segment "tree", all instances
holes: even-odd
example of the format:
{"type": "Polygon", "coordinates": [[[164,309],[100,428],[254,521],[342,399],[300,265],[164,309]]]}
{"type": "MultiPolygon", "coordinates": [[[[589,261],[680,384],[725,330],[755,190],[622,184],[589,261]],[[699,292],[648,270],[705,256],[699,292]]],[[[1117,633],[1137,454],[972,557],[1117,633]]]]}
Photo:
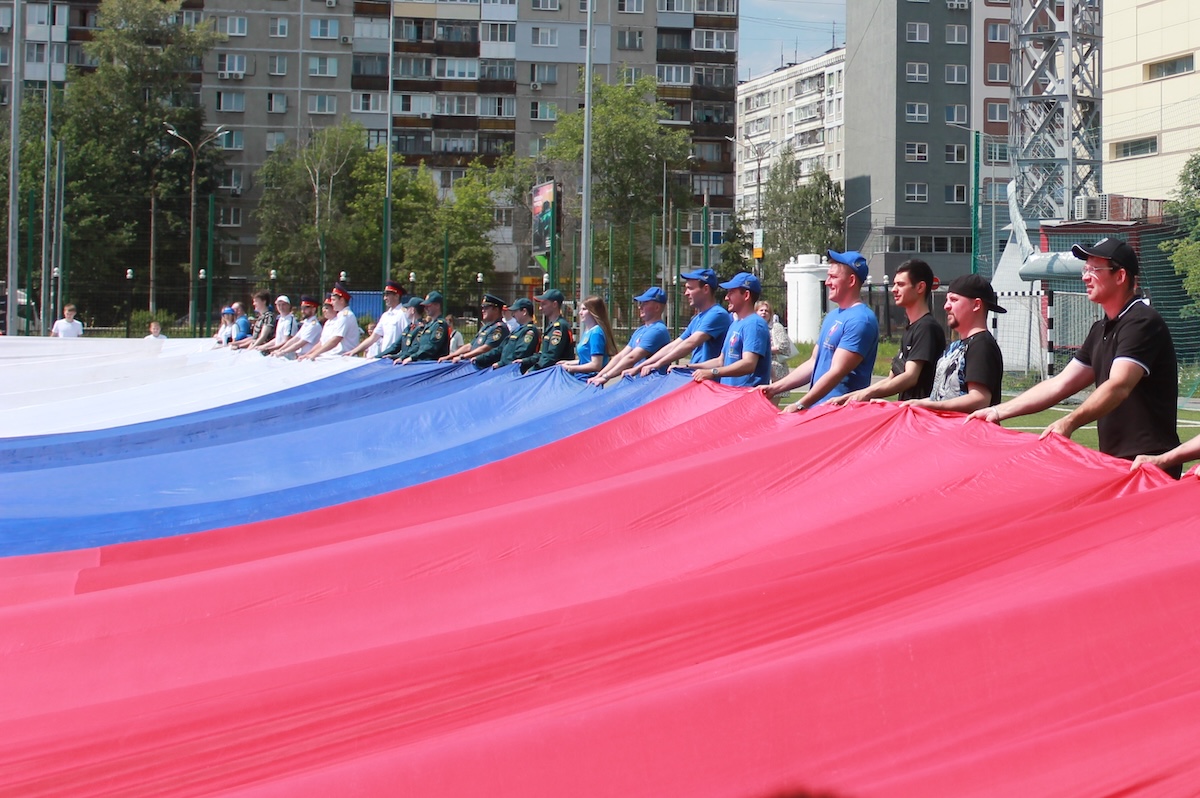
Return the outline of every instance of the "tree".
{"type": "MultiPolygon", "coordinates": [[[[659,214],[663,165],[677,167],[686,162],[691,144],[687,131],[660,123],[671,116],[667,107],[655,99],[656,86],[653,77],[642,77],[632,83],[605,84],[600,76],[595,76],[592,91],[593,122],[592,127],[592,198],[594,219],[620,225],[659,214]]],[[[542,155],[555,165],[556,174],[566,182],[582,183],[584,111],[580,109],[559,117],[556,127],[548,137],[549,144],[542,155]]],[[[573,191],[565,191],[568,197],[576,196],[573,191]]]]}
{"type": "Polygon", "coordinates": [[[1168,254],[1176,273],[1182,276],[1184,289],[1193,300],[1192,304],[1182,309],[1181,314],[1193,318],[1200,315],[1200,152],[1189,157],[1179,176],[1174,199],[1168,203],[1166,209],[1169,216],[1175,217],[1183,236],[1162,242],[1159,247],[1168,254]]]}
{"type": "Polygon", "coordinates": [[[719,248],[720,264],[718,271],[724,275],[731,275],[751,269],[751,258],[753,241],[747,230],[748,221],[744,210],[739,210],[733,217],[729,227],[725,232],[722,243],[719,248]]]}
{"type": "Polygon", "coordinates": [[[828,249],[840,249],[842,245],[842,223],[844,207],[841,188],[819,166],[806,180],[791,148],[787,147],[781,151],[763,187],[762,208],[766,262],[772,272],[781,275],[782,264],[795,255],[805,253],[823,253],[828,249]]]}
{"type": "MultiPolygon", "coordinates": [[[[133,265],[138,294],[146,287],[149,233],[151,191],[163,199],[159,207],[158,277],[171,306],[180,312],[186,305],[191,158],[165,133],[164,122],[171,122],[181,134],[195,142],[203,136],[204,114],[195,97],[190,79],[194,65],[222,38],[208,24],[189,28],[178,24],[181,0],[107,0],[99,7],[98,27],[83,48],[98,64],[92,73],[72,74],[61,112],[54,117],[68,156],[65,219],[72,242],[72,297],[103,324],[123,301],[113,297],[125,295],[125,270],[133,265]]],[[[202,194],[212,189],[221,151],[211,146],[203,150],[197,173],[202,194]]],[[[32,105],[25,112],[36,113],[32,105]]]]}

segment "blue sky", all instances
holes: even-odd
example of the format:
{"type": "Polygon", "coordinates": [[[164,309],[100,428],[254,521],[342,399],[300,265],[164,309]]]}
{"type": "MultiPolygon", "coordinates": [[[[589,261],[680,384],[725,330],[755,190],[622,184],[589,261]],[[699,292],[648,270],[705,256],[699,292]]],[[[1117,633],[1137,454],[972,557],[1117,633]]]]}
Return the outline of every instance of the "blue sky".
{"type": "Polygon", "coordinates": [[[742,0],[740,7],[739,60],[738,79],[742,80],[767,73],[781,65],[781,51],[783,63],[802,61],[820,54],[829,49],[833,40],[837,46],[843,46],[845,37],[845,0],[742,0]]]}

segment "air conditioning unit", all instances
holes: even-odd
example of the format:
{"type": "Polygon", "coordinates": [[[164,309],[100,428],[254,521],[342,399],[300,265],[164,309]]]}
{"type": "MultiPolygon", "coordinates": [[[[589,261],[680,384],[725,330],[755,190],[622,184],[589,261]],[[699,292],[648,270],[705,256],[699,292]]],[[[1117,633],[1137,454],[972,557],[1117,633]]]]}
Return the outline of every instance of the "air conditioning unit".
{"type": "Polygon", "coordinates": [[[432,118],[432,114],[428,112],[423,112],[419,115],[421,119],[427,120],[432,118]]]}
{"type": "Polygon", "coordinates": [[[530,85],[530,89],[533,91],[540,91],[543,85],[539,82],[532,82],[530,85]]]}
{"type": "Polygon", "coordinates": [[[969,8],[969,0],[947,0],[947,8],[952,9],[965,10],[969,8]]]}
{"type": "Polygon", "coordinates": [[[230,77],[234,80],[243,80],[245,72],[231,72],[230,77]]]}
{"type": "Polygon", "coordinates": [[[349,36],[341,36],[341,44],[353,44],[353,37],[349,36]]]}
{"type": "Polygon", "coordinates": [[[11,29],[9,26],[0,26],[0,34],[6,34],[10,33],[11,29]]]}
{"type": "Polygon", "coordinates": [[[337,3],[337,0],[326,0],[326,6],[331,8],[336,7],[337,3]]]}
{"type": "Polygon", "coordinates": [[[1104,194],[1097,197],[1075,197],[1075,220],[1103,221],[1108,219],[1108,195],[1104,194]]]}
{"type": "Polygon", "coordinates": [[[230,189],[230,197],[240,197],[242,192],[241,187],[235,186],[230,189]]]}
{"type": "Polygon", "coordinates": [[[218,72],[217,76],[219,80],[227,80],[230,76],[230,72],[218,72]]]}

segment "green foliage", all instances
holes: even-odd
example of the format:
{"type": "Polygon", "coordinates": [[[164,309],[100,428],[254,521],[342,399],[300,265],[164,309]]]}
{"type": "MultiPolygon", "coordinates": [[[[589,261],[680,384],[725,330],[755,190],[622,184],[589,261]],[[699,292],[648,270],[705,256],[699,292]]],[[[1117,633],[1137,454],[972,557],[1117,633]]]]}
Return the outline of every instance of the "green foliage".
{"type": "MultiPolygon", "coordinates": [[[[667,108],[655,99],[656,84],[652,77],[643,77],[631,84],[606,85],[600,76],[595,76],[592,91],[592,185],[593,217],[596,222],[606,221],[621,225],[660,213],[663,165],[676,169],[686,162],[691,142],[686,130],[661,124],[670,114],[667,108]]],[[[580,109],[560,116],[542,156],[554,165],[556,176],[566,184],[580,185],[582,181],[584,110],[580,109]]],[[[568,206],[573,211],[575,191],[567,190],[568,206]]]]}
{"type": "Polygon", "coordinates": [[[769,174],[762,193],[762,213],[766,262],[770,269],[771,279],[782,279],[781,266],[794,255],[805,253],[822,253],[828,249],[841,249],[844,205],[841,187],[820,167],[803,181],[800,164],[795,160],[793,150],[789,147],[781,151],[769,174]]]}
{"type": "Polygon", "coordinates": [[[753,236],[751,231],[747,229],[749,222],[743,210],[739,210],[732,219],[729,227],[726,231],[722,242],[718,249],[720,260],[717,270],[721,275],[731,275],[744,271],[750,270],[752,259],[753,236]]]}
{"type": "Polygon", "coordinates": [[[1179,176],[1174,199],[1167,204],[1167,214],[1176,218],[1184,236],[1161,243],[1160,248],[1168,254],[1176,273],[1182,276],[1184,289],[1193,300],[1192,304],[1182,308],[1181,316],[1194,318],[1200,315],[1200,152],[1189,157],[1179,176]]]}

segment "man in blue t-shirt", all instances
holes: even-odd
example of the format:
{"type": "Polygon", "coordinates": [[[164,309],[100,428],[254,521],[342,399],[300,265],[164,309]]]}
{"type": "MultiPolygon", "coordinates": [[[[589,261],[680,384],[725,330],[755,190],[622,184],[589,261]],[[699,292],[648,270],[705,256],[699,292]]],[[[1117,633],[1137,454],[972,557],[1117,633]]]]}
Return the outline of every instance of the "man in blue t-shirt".
{"type": "Polygon", "coordinates": [[[628,369],[625,373],[631,376],[646,376],[672,363],[690,353],[690,363],[698,363],[717,357],[723,348],[726,334],[732,320],[728,312],[717,303],[715,293],[718,283],[716,273],[710,269],[701,269],[683,273],[679,276],[685,281],[685,295],[695,314],[685,330],[680,337],[643,362],[640,368],[628,369]]]}
{"type": "Polygon", "coordinates": [[[816,345],[809,359],[785,377],[762,390],[771,399],[808,381],[808,392],[798,401],[787,407],[784,412],[793,412],[806,409],[827,399],[867,387],[870,383],[877,352],[879,334],[878,321],[873,311],[861,302],[861,291],[869,273],[867,259],[858,252],[839,253],[829,249],[830,262],[825,283],[829,301],[838,306],[826,316],[816,345]]]}
{"type": "Polygon", "coordinates": [[[763,318],[754,312],[754,305],[761,293],[760,280],[752,274],[743,271],[719,286],[726,290],[726,300],[732,313],[737,317],[728,330],[722,354],[715,358],[691,365],[695,370],[693,378],[697,383],[714,378],[725,385],[740,387],[755,387],[769,383],[771,371],[771,342],[770,331],[763,318]]]}
{"type": "Polygon", "coordinates": [[[601,386],[620,375],[624,371],[659,352],[662,348],[670,343],[670,334],[662,320],[662,316],[666,305],[666,296],[664,290],[654,285],[640,295],[634,298],[638,305],[638,312],[642,325],[634,332],[626,346],[612,358],[608,364],[597,374],[588,380],[590,384],[601,386]]]}

